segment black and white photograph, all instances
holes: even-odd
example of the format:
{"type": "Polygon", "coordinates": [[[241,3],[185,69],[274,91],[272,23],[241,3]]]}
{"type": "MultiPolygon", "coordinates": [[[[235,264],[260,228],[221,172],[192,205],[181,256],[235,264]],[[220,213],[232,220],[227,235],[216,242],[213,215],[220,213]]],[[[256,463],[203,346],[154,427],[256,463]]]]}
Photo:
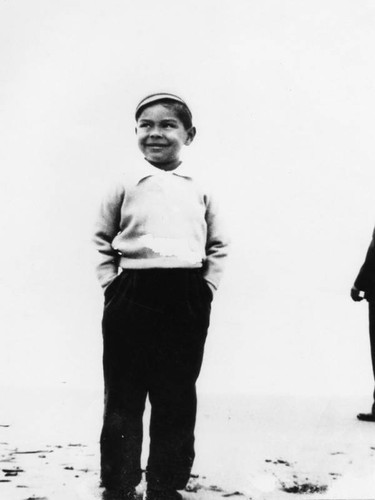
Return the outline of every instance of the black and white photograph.
{"type": "Polygon", "coordinates": [[[369,0],[141,0],[0,0],[0,223],[2,239],[0,254],[0,500],[375,500],[375,62],[375,3],[369,0]]]}

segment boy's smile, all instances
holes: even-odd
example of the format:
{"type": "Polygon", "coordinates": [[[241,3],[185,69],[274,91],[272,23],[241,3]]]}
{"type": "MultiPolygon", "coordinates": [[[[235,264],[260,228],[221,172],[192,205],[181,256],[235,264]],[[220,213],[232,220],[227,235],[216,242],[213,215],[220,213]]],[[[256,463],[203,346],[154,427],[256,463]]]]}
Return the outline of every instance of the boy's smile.
{"type": "Polygon", "coordinates": [[[195,129],[186,130],[183,124],[172,109],[159,103],[157,103],[144,109],[138,120],[136,130],[139,147],[146,159],[157,167],[164,170],[173,170],[179,165],[180,161],[179,157],[182,146],[191,144],[195,134],[195,129]]]}

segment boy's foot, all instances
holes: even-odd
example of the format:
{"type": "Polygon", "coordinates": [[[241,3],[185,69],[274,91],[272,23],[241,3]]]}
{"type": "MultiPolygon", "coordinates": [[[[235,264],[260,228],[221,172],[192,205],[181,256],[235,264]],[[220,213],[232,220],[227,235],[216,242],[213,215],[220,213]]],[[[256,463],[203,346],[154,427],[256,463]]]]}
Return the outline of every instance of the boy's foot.
{"type": "Polygon", "coordinates": [[[137,498],[135,487],[130,489],[105,489],[102,495],[102,500],[136,500],[137,498]]]}
{"type": "Polygon", "coordinates": [[[359,413],[356,418],[362,421],[375,422],[375,414],[373,413],[359,413]]]}
{"type": "Polygon", "coordinates": [[[182,496],[178,491],[174,490],[155,490],[149,489],[145,492],[143,500],[183,500],[182,496]]]}

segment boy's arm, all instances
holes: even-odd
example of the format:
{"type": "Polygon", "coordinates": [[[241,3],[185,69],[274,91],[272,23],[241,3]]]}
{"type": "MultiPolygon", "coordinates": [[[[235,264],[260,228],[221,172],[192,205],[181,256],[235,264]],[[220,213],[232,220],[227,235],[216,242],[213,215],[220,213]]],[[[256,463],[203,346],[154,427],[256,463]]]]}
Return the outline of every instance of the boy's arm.
{"type": "Polygon", "coordinates": [[[210,287],[213,293],[217,290],[224,268],[225,261],[228,254],[229,239],[226,233],[223,221],[220,216],[218,206],[215,200],[211,197],[206,197],[206,216],[207,232],[206,253],[206,257],[203,274],[204,278],[210,287]]]}
{"type": "Polygon", "coordinates": [[[102,287],[106,288],[118,274],[118,268],[120,256],[117,251],[112,248],[112,241],[118,233],[120,229],[121,206],[124,198],[124,189],[120,184],[111,189],[103,200],[100,207],[99,213],[95,227],[94,236],[93,240],[97,251],[100,253],[96,270],[99,281],[102,287]]]}

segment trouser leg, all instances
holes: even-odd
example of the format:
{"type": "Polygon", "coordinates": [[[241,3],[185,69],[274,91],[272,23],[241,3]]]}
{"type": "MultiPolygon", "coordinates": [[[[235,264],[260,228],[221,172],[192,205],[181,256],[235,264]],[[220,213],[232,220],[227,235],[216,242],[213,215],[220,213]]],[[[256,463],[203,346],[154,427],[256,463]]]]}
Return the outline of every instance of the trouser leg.
{"type": "Polygon", "coordinates": [[[128,405],[121,403],[122,397],[110,392],[106,396],[105,412],[100,440],[101,458],[101,480],[104,487],[111,489],[126,489],[137,485],[141,479],[141,467],[140,460],[142,448],[142,418],[144,406],[144,401],[139,400],[137,409],[135,401],[128,405]]]}
{"type": "MultiPolygon", "coordinates": [[[[370,303],[369,301],[369,327],[370,341],[371,357],[374,380],[375,382],[375,302],[371,301],[370,303]]],[[[374,397],[374,402],[372,407],[372,411],[375,415],[375,390],[374,388],[373,399],[374,397]]]]}
{"type": "Polygon", "coordinates": [[[109,489],[126,489],[137,485],[141,479],[141,464],[142,436],[143,432],[142,420],[147,392],[145,377],[147,365],[143,347],[137,339],[137,327],[134,323],[133,313],[131,305],[131,278],[124,273],[115,280],[106,298],[103,320],[103,363],[105,394],[105,403],[103,423],[100,441],[101,459],[101,475],[102,485],[109,489]]]}
{"type": "Polygon", "coordinates": [[[196,416],[196,393],[194,384],[189,384],[191,386],[175,388],[163,396],[157,391],[150,396],[152,411],[150,426],[150,435],[151,439],[149,459],[147,469],[147,481],[149,489],[183,489],[186,485],[189,478],[195,455],[194,444],[194,432],[196,416]]]}
{"type": "Polygon", "coordinates": [[[150,364],[150,379],[149,394],[151,405],[150,438],[150,450],[147,468],[147,481],[149,489],[183,489],[188,481],[195,455],[194,446],[194,433],[197,403],[195,383],[200,372],[209,319],[211,298],[210,293],[199,272],[188,272],[172,276],[166,281],[164,313],[150,364]]]}

